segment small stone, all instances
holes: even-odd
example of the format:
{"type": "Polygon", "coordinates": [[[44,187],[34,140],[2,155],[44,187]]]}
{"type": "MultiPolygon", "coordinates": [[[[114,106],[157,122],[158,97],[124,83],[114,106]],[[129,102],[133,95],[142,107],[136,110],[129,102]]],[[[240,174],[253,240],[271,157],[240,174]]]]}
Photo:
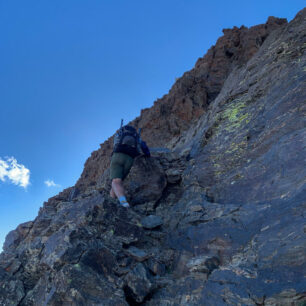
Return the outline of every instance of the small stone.
{"type": "Polygon", "coordinates": [[[136,247],[131,246],[127,251],[128,254],[138,261],[141,262],[147,259],[149,256],[146,252],[140,249],[139,249],[136,247]]]}
{"type": "Polygon", "coordinates": [[[203,210],[203,207],[200,205],[194,205],[190,207],[189,210],[193,212],[198,212],[203,210]]]}
{"type": "Polygon", "coordinates": [[[165,265],[156,261],[152,259],[149,259],[148,263],[148,267],[153,274],[155,275],[159,275],[159,276],[164,274],[165,272],[165,265]]]}
{"type": "Polygon", "coordinates": [[[186,265],[190,272],[200,272],[207,273],[208,271],[207,267],[206,267],[205,263],[208,258],[208,256],[203,256],[199,257],[193,258],[188,261],[186,265]]]}
{"type": "Polygon", "coordinates": [[[116,275],[122,277],[120,276],[125,275],[130,272],[130,270],[126,268],[124,268],[118,267],[114,269],[114,272],[116,275]]]}
{"type": "Polygon", "coordinates": [[[192,148],[186,148],[180,153],[180,157],[185,158],[186,158],[190,155],[191,149],[192,148]]]}
{"type": "Polygon", "coordinates": [[[178,183],[181,179],[181,172],[179,170],[175,169],[170,169],[166,171],[167,181],[172,184],[178,183]]]}
{"type": "Polygon", "coordinates": [[[167,161],[171,163],[176,160],[180,158],[179,157],[176,153],[172,152],[171,152],[167,154],[166,153],[165,157],[167,161]]]}
{"type": "Polygon", "coordinates": [[[160,231],[152,231],[148,233],[149,236],[155,239],[160,240],[164,238],[165,237],[165,233],[164,233],[160,231]]]}
{"type": "Polygon", "coordinates": [[[201,257],[192,258],[187,264],[187,268],[189,268],[190,272],[195,272],[210,273],[215,269],[217,269],[220,264],[220,259],[215,256],[211,257],[205,256],[199,256],[201,257]]]}
{"type": "Polygon", "coordinates": [[[170,202],[175,201],[176,197],[177,196],[173,193],[170,193],[168,197],[167,196],[167,201],[170,202]]]}
{"type": "Polygon", "coordinates": [[[149,215],[141,220],[141,222],[142,226],[146,229],[153,229],[162,225],[163,223],[162,219],[158,216],[153,215],[149,215]]]}

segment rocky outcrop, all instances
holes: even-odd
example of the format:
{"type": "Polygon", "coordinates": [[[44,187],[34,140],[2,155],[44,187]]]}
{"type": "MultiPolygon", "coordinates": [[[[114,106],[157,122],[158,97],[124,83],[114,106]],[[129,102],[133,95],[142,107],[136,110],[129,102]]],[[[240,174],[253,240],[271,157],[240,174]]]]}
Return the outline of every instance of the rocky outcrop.
{"type": "MultiPolygon", "coordinates": [[[[243,26],[239,28],[227,29],[223,30],[224,35],[218,39],[216,45],[210,48],[205,56],[199,59],[193,69],[187,72],[180,78],[175,83],[168,94],[154,102],[153,107],[141,111],[141,115],[131,123],[138,128],[142,128],[142,132],[143,138],[147,140],[149,146],[160,146],[167,147],[170,141],[176,136],[180,136],[182,132],[187,130],[191,124],[207,111],[208,106],[219,94],[225,81],[233,69],[238,66],[244,65],[257,51],[272,31],[286,24],[286,19],[282,19],[270,17],[265,24],[247,28],[243,26]]],[[[112,143],[113,139],[112,137],[102,144],[100,149],[92,153],[91,157],[87,160],[82,174],[76,185],[82,192],[91,186],[95,185],[109,165],[109,157],[112,150],[112,143]]]]}
{"type": "Polygon", "coordinates": [[[304,305],[306,301],[306,286],[305,187],[305,14],[304,9],[288,25],[281,19],[269,18],[267,24],[247,29],[243,27],[224,31],[224,35],[203,59],[198,60],[195,68],[178,80],[169,93],[133,122],[144,129],[144,138],[152,145],[160,147],[152,151],[152,158],[138,157],[125,183],[132,209],[125,209],[109,197],[108,153],[111,149],[111,138],[90,157],[77,184],[45,203],[35,220],[21,225],[8,235],[0,259],[0,305],[304,305]]]}

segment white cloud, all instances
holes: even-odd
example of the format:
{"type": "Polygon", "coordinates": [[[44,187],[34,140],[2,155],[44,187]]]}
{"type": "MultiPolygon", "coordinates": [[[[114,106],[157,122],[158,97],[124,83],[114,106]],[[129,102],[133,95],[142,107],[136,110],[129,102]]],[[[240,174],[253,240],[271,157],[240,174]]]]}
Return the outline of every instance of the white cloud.
{"type": "Polygon", "coordinates": [[[14,157],[10,157],[5,159],[4,160],[0,158],[0,179],[3,183],[4,182],[8,179],[10,181],[14,184],[22,187],[25,188],[30,184],[30,170],[25,167],[24,165],[20,164],[19,165],[17,161],[14,157]]]}
{"type": "Polygon", "coordinates": [[[52,180],[49,180],[49,179],[44,182],[48,187],[61,187],[61,185],[57,184],[52,180]]]}

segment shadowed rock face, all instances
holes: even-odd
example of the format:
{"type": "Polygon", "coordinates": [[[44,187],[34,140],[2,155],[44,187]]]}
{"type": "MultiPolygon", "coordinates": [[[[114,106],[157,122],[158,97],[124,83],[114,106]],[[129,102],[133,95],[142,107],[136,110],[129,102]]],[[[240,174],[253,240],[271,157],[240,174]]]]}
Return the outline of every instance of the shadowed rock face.
{"type": "Polygon", "coordinates": [[[132,170],[125,182],[132,209],[122,208],[108,196],[109,185],[108,155],[112,148],[110,139],[88,159],[81,177],[77,184],[46,202],[33,222],[27,222],[8,234],[0,260],[0,305],[302,305],[306,302],[305,171],[305,14],[303,9],[289,25],[282,19],[270,18],[266,24],[248,28],[224,30],[224,34],[202,59],[198,60],[195,67],[176,82],[168,94],[142,113],[133,123],[144,130],[144,137],[151,145],[164,147],[154,151],[150,159],[142,157],[136,159],[132,170]]]}

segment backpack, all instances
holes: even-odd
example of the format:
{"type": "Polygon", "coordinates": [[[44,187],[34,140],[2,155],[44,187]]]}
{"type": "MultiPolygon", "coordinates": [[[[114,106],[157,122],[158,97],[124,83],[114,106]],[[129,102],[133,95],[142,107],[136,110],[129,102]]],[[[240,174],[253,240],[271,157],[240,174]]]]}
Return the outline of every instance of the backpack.
{"type": "Polygon", "coordinates": [[[121,127],[117,134],[115,135],[114,142],[114,149],[116,152],[116,149],[123,146],[126,147],[139,151],[139,135],[136,130],[133,126],[126,125],[126,126],[121,127]]]}

